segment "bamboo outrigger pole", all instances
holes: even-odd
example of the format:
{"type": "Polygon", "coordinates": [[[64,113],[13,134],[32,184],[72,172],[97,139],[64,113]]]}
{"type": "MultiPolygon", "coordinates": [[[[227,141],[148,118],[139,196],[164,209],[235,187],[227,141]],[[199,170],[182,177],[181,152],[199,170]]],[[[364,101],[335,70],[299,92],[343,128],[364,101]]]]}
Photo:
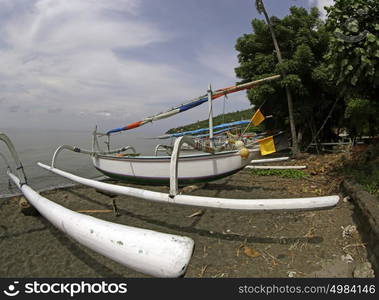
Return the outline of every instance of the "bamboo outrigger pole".
{"type": "Polygon", "coordinates": [[[208,110],[209,126],[209,133],[210,147],[213,148],[214,148],[213,137],[213,117],[212,100],[212,93],[211,84],[209,84],[207,94],[208,92],[208,104],[209,112],[208,110]]]}

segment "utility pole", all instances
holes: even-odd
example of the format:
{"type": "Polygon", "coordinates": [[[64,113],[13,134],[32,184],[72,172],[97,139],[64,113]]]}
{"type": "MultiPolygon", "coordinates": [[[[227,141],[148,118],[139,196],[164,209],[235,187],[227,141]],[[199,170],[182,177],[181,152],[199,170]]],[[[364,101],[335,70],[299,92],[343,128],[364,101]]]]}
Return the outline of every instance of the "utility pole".
{"type": "MultiPolygon", "coordinates": [[[[293,102],[291,93],[290,89],[286,85],[285,89],[287,97],[289,116],[290,127],[291,131],[292,143],[292,151],[294,156],[297,156],[299,154],[299,150],[295,125],[293,111],[293,102]]],[[[271,34],[275,49],[278,61],[281,64],[283,61],[280,49],[270,19],[264,6],[263,0],[255,0],[255,4],[258,12],[261,14],[263,13],[269,28],[271,34]]],[[[284,73],[282,75],[284,79],[287,74],[284,73]]]]}

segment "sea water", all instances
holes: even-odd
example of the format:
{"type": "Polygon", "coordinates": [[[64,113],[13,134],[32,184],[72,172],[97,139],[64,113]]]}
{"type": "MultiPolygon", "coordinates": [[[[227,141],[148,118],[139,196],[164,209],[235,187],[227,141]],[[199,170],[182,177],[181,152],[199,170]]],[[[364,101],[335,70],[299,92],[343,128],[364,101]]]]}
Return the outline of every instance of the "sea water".
{"type": "MultiPolygon", "coordinates": [[[[92,146],[92,139],[91,132],[85,131],[44,129],[2,129],[2,132],[6,134],[12,141],[21,159],[28,180],[28,184],[34,189],[40,191],[69,185],[73,183],[38,166],[36,162],[41,162],[50,166],[53,154],[56,148],[62,144],[66,144],[77,147],[90,150],[92,146]]],[[[58,156],[56,163],[56,167],[83,177],[90,178],[99,178],[103,175],[93,167],[90,156],[79,153],[75,153],[64,149],[58,156]]],[[[145,139],[138,135],[129,132],[122,134],[115,135],[112,139],[111,149],[129,145],[134,147],[138,153],[146,155],[152,155],[158,140],[145,139]]],[[[20,194],[16,187],[9,188],[8,180],[5,163],[0,159],[0,198],[20,194]]],[[[0,142],[0,152],[6,156],[9,163],[14,167],[14,164],[4,143],[0,142]]],[[[105,150],[107,145],[102,140],[99,145],[105,150]]]]}

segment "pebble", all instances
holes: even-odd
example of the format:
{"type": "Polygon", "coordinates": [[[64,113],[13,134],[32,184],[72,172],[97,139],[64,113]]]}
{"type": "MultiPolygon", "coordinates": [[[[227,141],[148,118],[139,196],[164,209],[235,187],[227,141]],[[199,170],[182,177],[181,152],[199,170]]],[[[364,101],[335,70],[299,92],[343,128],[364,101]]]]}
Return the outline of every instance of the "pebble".
{"type": "Polygon", "coordinates": [[[351,199],[351,197],[349,196],[347,196],[343,198],[343,202],[345,203],[350,201],[351,199]]]}
{"type": "Polygon", "coordinates": [[[352,263],[354,260],[352,256],[349,254],[345,254],[347,255],[342,255],[341,258],[342,261],[346,263],[352,263]]]}
{"type": "Polygon", "coordinates": [[[287,273],[289,278],[294,278],[295,277],[297,273],[294,271],[288,271],[287,273]]]}

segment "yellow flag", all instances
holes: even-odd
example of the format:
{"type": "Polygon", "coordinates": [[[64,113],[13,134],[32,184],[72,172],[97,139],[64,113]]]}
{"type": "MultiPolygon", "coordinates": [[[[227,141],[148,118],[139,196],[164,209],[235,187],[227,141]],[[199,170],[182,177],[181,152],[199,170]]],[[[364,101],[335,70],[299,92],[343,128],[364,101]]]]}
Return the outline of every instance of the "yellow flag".
{"type": "Polygon", "coordinates": [[[258,109],[253,116],[251,120],[252,124],[255,126],[257,126],[265,120],[265,116],[262,113],[260,109],[258,109]]]}
{"type": "Polygon", "coordinates": [[[276,150],[273,136],[272,136],[265,138],[258,141],[260,146],[260,151],[261,155],[267,155],[276,152],[276,150]]]}

